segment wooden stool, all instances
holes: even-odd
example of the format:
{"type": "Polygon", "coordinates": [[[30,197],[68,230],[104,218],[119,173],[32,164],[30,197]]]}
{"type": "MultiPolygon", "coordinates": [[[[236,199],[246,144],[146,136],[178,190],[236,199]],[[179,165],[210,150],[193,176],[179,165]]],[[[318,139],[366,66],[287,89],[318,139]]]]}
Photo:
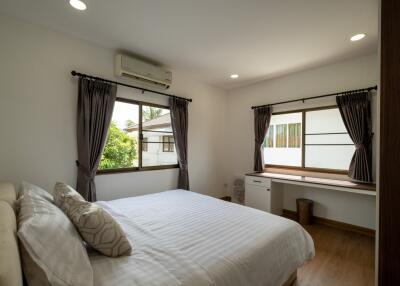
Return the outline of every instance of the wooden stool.
{"type": "Polygon", "coordinates": [[[298,222],[303,225],[307,225],[312,224],[313,210],[313,202],[312,200],[300,198],[296,200],[298,222]]]}

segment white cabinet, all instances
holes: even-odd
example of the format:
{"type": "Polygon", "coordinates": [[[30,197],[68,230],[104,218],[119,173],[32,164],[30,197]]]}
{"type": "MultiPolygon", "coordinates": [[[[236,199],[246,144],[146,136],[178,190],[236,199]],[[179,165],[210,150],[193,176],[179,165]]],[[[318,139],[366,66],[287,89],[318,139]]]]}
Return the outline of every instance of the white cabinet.
{"type": "Polygon", "coordinates": [[[272,184],[271,179],[263,177],[253,176],[245,176],[245,205],[254,208],[264,211],[280,215],[282,211],[282,191],[280,186],[274,186],[272,190],[272,184]]]}

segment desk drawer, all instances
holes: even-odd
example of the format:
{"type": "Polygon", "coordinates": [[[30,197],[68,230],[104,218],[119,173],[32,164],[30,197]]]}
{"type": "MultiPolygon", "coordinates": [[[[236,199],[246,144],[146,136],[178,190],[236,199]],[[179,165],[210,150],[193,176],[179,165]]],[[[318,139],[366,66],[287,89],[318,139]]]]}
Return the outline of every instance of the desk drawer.
{"type": "Polygon", "coordinates": [[[245,180],[245,184],[248,185],[252,185],[269,188],[271,187],[271,179],[262,177],[252,176],[246,176],[245,180]]]}

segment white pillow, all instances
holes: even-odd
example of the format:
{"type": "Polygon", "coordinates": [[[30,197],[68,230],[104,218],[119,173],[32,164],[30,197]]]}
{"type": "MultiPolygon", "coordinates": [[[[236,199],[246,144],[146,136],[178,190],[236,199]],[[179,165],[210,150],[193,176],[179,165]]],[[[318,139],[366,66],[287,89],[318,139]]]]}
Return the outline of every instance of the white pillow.
{"type": "Polygon", "coordinates": [[[36,193],[28,191],[23,194],[19,201],[18,227],[18,236],[25,249],[35,263],[42,269],[46,276],[50,285],[57,286],[89,286],[93,285],[93,271],[85,248],[82,240],[72,223],[60,209],[46,199],[36,193]]]}
{"type": "Polygon", "coordinates": [[[24,194],[29,192],[39,196],[51,202],[53,202],[53,195],[47,191],[35,185],[28,182],[23,181],[21,185],[21,189],[19,195],[19,197],[23,196],[24,194]]]}

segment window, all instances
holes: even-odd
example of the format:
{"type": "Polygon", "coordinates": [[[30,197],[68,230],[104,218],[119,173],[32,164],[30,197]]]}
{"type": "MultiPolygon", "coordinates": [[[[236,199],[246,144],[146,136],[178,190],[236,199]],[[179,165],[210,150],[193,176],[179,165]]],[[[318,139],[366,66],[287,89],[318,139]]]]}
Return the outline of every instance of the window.
{"type": "Polygon", "coordinates": [[[314,168],[321,168],[343,170],[348,170],[350,162],[355,150],[355,146],[347,132],[338,109],[336,108],[311,111],[305,112],[305,119],[306,123],[305,127],[305,167],[314,168]]]}
{"type": "Polygon", "coordinates": [[[163,152],[174,152],[174,140],[173,136],[163,136],[163,152]]]}
{"type": "Polygon", "coordinates": [[[118,98],[115,104],[111,123],[105,146],[99,166],[99,173],[142,170],[173,167],[177,167],[177,156],[175,151],[170,118],[170,112],[168,107],[150,104],[118,98]],[[167,147],[164,146],[163,136],[168,137],[167,147]],[[165,147],[169,150],[164,152],[165,147]]]}
{"type": "Polygon", "coordinates": [[[276,126],[276,146],[264,145],[264,155],[267,165],[295,167],[306,169],[328,170],[344,171],[348,170],[350,162],[355,150],[355,147],[345,128],[339,111],[337,107],[329,107],[325,108],[304,110],[297,112],[273,114],[270,122],[276,126]]]}
{"type": "Polygon", "coordinates": [[[275,147],[273,144],[264,148],[264,156],[267,165],[278,165],[296,167],[302,167],[302,148],[301,144],[302,116],[301,112],[277,114],[272,115],[269,129],[275,125],[275,139],[273,134],[271,135],[275,143],[275,147]]]}

